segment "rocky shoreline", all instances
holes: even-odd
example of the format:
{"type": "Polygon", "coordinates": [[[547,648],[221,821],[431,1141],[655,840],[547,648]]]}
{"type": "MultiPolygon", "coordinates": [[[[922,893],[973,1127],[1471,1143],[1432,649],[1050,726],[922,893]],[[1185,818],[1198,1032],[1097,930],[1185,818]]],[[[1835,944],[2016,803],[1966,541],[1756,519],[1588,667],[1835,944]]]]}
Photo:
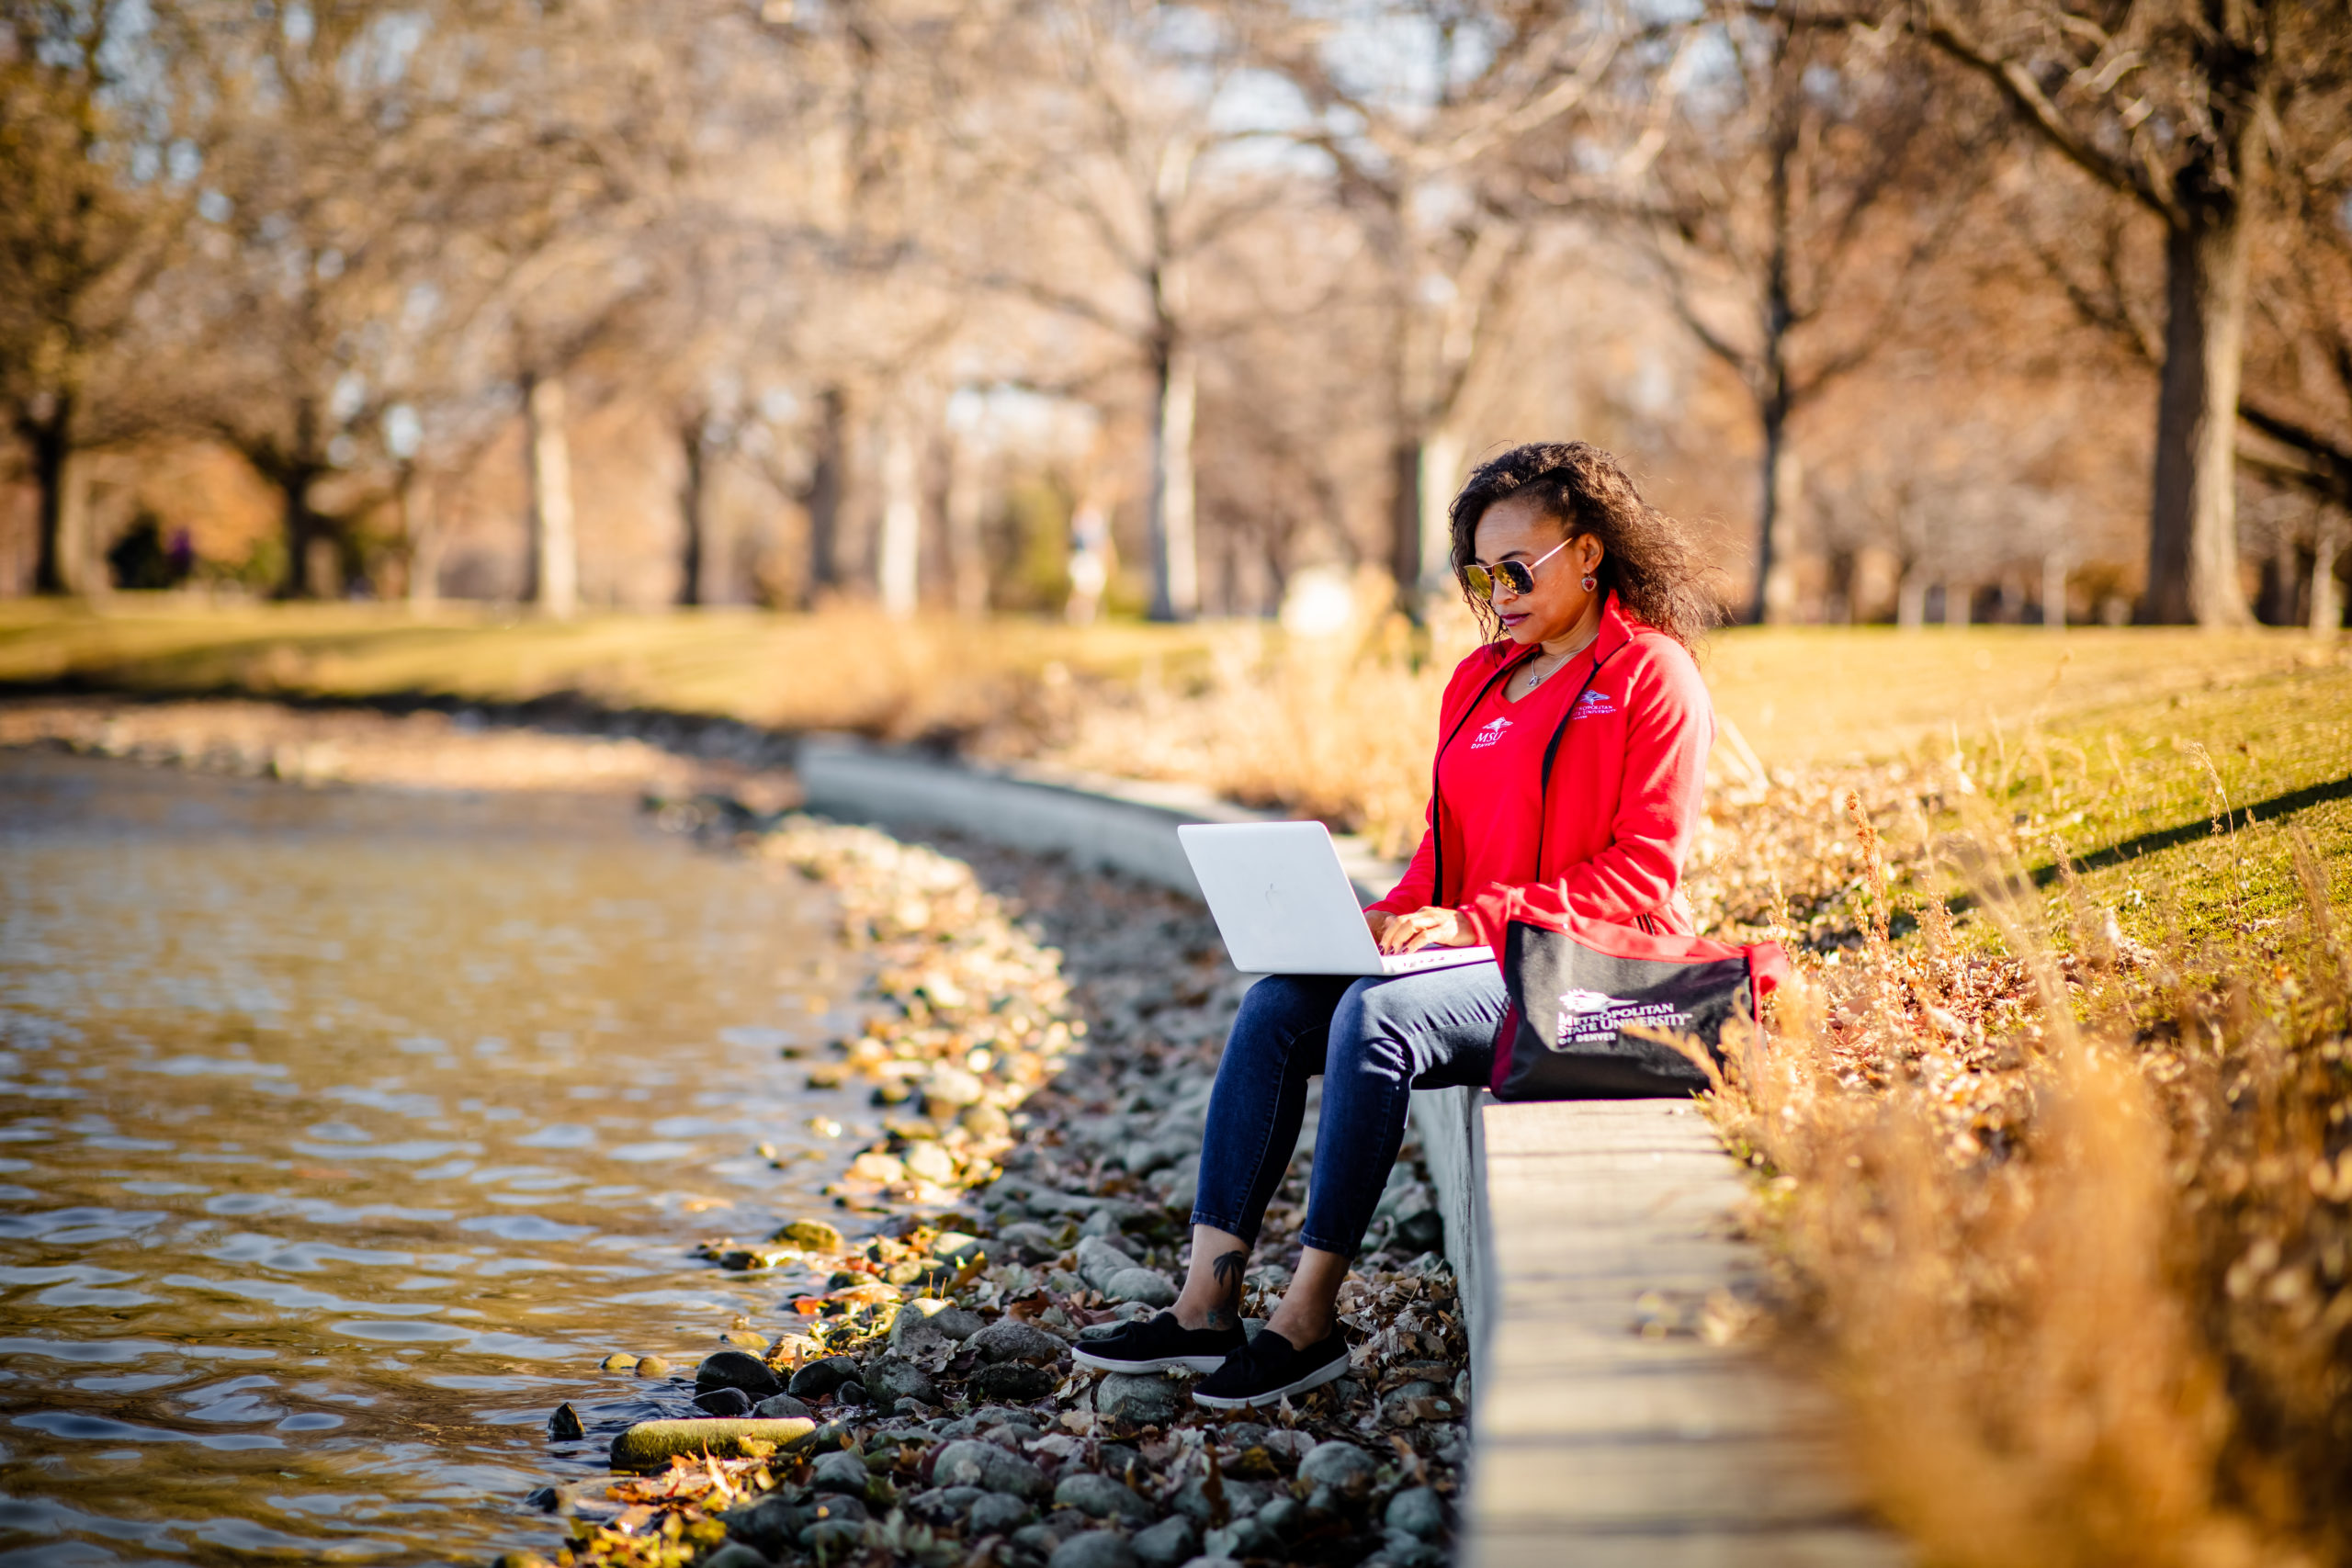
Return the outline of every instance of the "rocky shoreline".
{"type": "MultiPolygon", "coordinates": [[[[748,1325],[692,1372],[616,1353],[606,1370],[637,1380],[612,1401],[554,1414],[550,1441],[567,1454],[610,1443],[616,1476],[542,1489],[534,1501],[568,1517],[559,1564],[895,1562],[1057,1568],[1171,1568],[1231,1561],[1428,1567],[1445,1561],[1466,1442],[1466,1342],[1429,1185],[1408,1147],[1340,1304],[1356,1346],[1349,1378],[1243,1421],[1193,1405],[1179,1378],[1097,1375],[1073,1366],[1073,1343],[1170,1302],[1184,1259],[1202,1118],[1224,1032],[1241,992],[1203,910],[1169,894],[973,844],[936,847],[705,796],[651,803],[666,827],[794,866],[835,891],[845,942],[872,951],[875,1008],[865,1031],[807,1067],[812,1086],[864,1095],[884,1110],[884,1134],[848,1162],[831,1216],[797,1216],[763,1237],[711,1237],[700,1250],[716,1267],[766,1271],[782,1286],[775,1325],[748,1325]]],[[[1271,1207],[1246,1309],[1262,1314],[1287,1281],[1304,1191],[1295,1173],[1271,1207]]]]}
{"type": "MultiPolygon", "coordinates": [[[[880,1110],[883,1134],[846,1160],[827,1214],[789,1215],[758,1236],[710,1236],[698,1250],[712,1268],[755,1272],[778,1287],[772,1320],[738,1323],[726,1346],[692,1369],[616,1347],[604,1362],[613,1396],[551,1413],[548,1451],[569,1475],[618,1458],[613,1472],[539,1487],[526,1506],[561,1517],[568,1543],[507,1563],[711,1564],[899,1562],[1030,1568],[1169,1568],[1231,1561],[1428,1567],[1446,1560],[1467,1444],[1467,1346],[1432,1195],[1410,1139],[1340,1305],[1355,1348],[1350,1377],[1248,1420],[1217,1418],[1192,1404],[1181,1378],[1100,1376],[1073,1367],[1076,1341],[1171,1299],[1182,1269],[1202,1119],[1222,1040],[1242,989],[1200,907],[1165,892],[980,843],[914,842],[777,810],[797,797],[778,750],[739,745],[730,727],[645,735],[518,733],[458,714],[298,709],[260,702],[130,702],[75,696],[0,705],[0,742],[304,784],[642,792],[661,825],[723,852],[758,855],[826,885],[838,903],[842,939],[873,964],[866,1028],[798,1066],[811,1085],[880,1110]]],[[[1305,1193],[1296,1169],[1270,1207],[1245,1309],[1261,1316],[1287,1281],[1305,1193]]]]}

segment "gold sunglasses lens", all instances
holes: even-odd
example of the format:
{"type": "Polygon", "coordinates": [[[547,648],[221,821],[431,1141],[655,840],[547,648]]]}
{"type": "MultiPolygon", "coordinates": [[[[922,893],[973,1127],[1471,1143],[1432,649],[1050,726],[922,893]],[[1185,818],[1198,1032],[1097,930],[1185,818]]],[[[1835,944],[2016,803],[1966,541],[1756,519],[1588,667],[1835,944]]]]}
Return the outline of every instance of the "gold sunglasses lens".
{"type": "Polygon", "coordinates": [[[1484,567],[1473,564],[1464,568],[1462,574],[1464,583],[1474,596],[1479,599],[1490,599],[1495,588],[1494,579],[1484,567]]]}

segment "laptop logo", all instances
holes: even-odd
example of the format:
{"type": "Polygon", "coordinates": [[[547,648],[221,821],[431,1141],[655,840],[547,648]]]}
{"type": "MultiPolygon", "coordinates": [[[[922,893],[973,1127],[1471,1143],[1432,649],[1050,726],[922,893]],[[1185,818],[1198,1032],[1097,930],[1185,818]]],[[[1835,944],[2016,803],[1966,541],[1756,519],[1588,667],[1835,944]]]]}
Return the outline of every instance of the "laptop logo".
{"type": "Polygon", "coordinates": [[[1498,742],[1513,722],[1507,717],[1498,716],[1476,731],[1472,745],[1472,749],[1484,749],[1498,742]]]}

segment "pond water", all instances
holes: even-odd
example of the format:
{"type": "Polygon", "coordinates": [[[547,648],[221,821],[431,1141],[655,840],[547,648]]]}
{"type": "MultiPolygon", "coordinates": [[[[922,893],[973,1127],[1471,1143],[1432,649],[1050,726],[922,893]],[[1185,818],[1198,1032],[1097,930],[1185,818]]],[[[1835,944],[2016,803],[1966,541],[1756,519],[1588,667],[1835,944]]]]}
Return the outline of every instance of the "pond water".
{"type": "Polygon", "coordinates": [[[557,1404],[625,1401],[649,1386],[595,1367],[616,1348],[694,1364],[740,1316],[775,1332],[785,1281],[721,1273],[688,1255],[699,1236],[761,1234],[782,1215],[834,1212],[820,1194],[843,1147],[821,1122],[848,1113],[779,1053],[853,1028],[859,968],[832,943],[826,895],[797,874],[662,837],[619,798],[306,790],[30,753],[0,754],[0,1555],[12,1562],[300,1560],[471,1562],[559,1537],[523,1496],[544,1481],[602,1468],[600,1443],[552,1447],[544,1424],[557,1404]]]}

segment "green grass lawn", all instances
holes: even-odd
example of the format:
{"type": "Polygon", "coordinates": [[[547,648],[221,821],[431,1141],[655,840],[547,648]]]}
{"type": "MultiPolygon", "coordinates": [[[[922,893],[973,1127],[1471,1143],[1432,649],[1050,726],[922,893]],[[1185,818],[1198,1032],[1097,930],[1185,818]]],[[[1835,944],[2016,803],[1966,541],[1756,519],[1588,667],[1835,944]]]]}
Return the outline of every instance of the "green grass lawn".
{"type": "Polygon", "coordinates": [[[2038,882],[2057,892],[2057,855],[2069,856],[2092,899],[2115,909],[2126,931],[2157,946],[2176,936],[2224,953],[2278,956],[2300,946],[2305,935],[2304,894],[2293,866],[2292,834],[2308,837],[2336,909],[2352,909],[2352,667],[2333,663],[2222,681],[2199,689],[2097,705],[2033,727],[1976,736],[1966,748],[1977,783],[1992,804],[2008,813],[2038,882]]]}

